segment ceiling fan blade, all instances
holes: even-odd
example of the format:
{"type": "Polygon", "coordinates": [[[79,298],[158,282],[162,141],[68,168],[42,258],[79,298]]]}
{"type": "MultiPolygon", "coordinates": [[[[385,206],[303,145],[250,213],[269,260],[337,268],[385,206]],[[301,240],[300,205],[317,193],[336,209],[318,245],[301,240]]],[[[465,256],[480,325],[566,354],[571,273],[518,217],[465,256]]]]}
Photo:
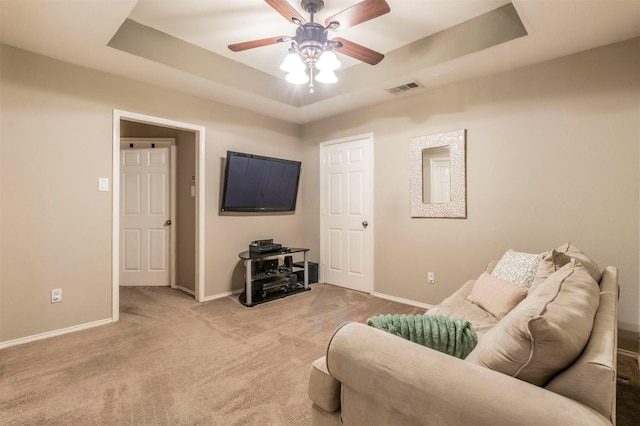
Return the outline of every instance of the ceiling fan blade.
{"type": "Polygon", "coordinates": [[[242,51],[259,47],[261,47],[288,41],[292,38],[289,36],[277,36],[279,37],[274,37],[244,42],[229,45],[228,48],[233,51],[236,52],[242,51]]]}
{"type": "Polygon", "coordinates": [[[299,14],[299,12],[286,1],[288,0],[264,0],[268,4],[286,19],[290,22],[297,24],[305,24],[306,22],[303,16],[299,14]]]}
{"type": "Polygon", "coordinates": [[[339,22],[339,27],[332,26],[332,30],[339,31],[351,27],[375,18],[390,12],[390,8],[385,0],[365,0],[330,17],[325,20],[325,26],[330,27],[332,22],[339,22]]]}
{"type": "Polygon", "coordinates": [[[375,65],[381,61],[384,57],[384,55],[358,44],[339,37],[331,39],[332,44],[338,42],[342,45],[339,47],[334,47],[334,50],[345,55],[349,56],[371,65],[375,65]]]}

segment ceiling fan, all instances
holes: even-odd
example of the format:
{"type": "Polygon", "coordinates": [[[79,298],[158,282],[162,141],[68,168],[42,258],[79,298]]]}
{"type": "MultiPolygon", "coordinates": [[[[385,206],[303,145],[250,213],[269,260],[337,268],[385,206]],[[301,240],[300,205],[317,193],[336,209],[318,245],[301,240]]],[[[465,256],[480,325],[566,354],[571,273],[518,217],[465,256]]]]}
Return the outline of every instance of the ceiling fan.
{"type": "Polygon", "coordinates": [[[291,42],[289,54],[280,68],[288,72],[287,81],[296,84],[310,82],[310,92],[313,93],[313,80],[325,83],[332,83],[338,81],[334,72],[341,64],[332,52],[333,50],[374,66],[383,59],[384,55],[368,48],[340,37],[328,39],[328,31],[340,31],[378,17],[389,12],[390,8],[385,0],[364,0],[326,19],[324,25],[314,22],[314,15],[324,8],[324,0],[301,0],[301,8],[311,15],[307,22],[301,14],[285,0],[265,0],[269,5],[285,18],[298,26],[295,36],[279,36],[232,44],[227,47],[235,52],[286,42],[291,42]],[[314,76],[316,67],[320,73],[314,76]],[[304,71],[308,69],[309,75],[304,71]]]}

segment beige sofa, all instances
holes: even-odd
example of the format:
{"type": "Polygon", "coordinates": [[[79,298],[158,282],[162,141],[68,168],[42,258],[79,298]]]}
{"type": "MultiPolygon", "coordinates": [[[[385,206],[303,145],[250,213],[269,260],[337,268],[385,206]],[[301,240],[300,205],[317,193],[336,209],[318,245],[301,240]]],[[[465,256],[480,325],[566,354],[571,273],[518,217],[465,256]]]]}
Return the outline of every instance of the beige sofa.
{"type": "MultiPolygon", "coordinates": [[[[455,293],[427,313],[468,319],[478,331],[478,345],[464,361],[363,324],[349,323],[338,329],[329,342],[326,355],[313,363],[309,385],[314,425],[503,425],[584,425],[615,424],[618,280],[616,267],[607,267],[601,273],[593,261],[569,243],[547,254],[537,268],[534,282],[523,300],[499,319],[477,304],[472,294],[479,291],[481,279],[495,279],[484,274],[476,280],[467,282],[455,293]],[[585,343],[576,342],[575,336],[585,334],[585,343]]],[[[490,295],[487,304],[503,296],[490,295]]]]}

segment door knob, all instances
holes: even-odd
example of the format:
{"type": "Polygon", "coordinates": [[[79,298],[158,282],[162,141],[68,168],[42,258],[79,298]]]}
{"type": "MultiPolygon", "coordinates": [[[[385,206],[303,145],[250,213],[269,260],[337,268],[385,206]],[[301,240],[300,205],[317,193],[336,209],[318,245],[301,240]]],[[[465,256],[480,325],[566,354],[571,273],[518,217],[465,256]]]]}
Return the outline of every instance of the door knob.
{"type": "Polygon", "coordinates": [[[171,220],[169,219],[163,224],[166,226],[168,226],[172,224],[171,220]]]}
{"type": "Polygon", "coordinates": [[[363,221],[362,224],[362,225],[365,229],[368,225],[368,222],[367,221],[363,221]]]}

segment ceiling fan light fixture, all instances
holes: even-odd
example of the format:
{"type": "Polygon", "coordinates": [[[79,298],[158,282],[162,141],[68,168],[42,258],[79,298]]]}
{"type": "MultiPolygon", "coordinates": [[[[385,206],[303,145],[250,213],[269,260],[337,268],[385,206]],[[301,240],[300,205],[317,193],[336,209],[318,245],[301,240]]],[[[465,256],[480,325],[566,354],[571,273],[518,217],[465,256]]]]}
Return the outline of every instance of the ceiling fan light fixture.
{"type": "Polygon", "coordinates": [[[328,32],[345,29],[366,22],[390,12],[390,8],[386,0],[362,0],[358,3],[326,19],[323,25],[314,21],[314,16],[324,8],[324,0],[301,0],[301,8],[311,15],[308,21],[293,7],[289,4],[289,0],[265,0],[267,4],[288,21],[297,25],[296,35],[292,37],[284,35],[231,44],[227,47],[234,52],[238,52],[259,47],[290,41],[291,45],[288,54],[280,65],[280,69],[286,72],[286,81],[295,84],[301,84],[309,82],[309,92],[314,93],[313,82],[334,83],[338,81],[334,71],[341,67],[341,63],[331,50],[336,49],[341,53],[374,66],[383,59],[385,55],[339,37],[328,39],[328,32]],[[318,75],[314,75],[317,69],[318,75]]]}
{"type": "Polygon", "coordinates": [[[315,80],[321,83],[327,84],[331,84],[339,82],[338,81],[338,79],[336,75],[333,70],[327,69],[323,69],[325,70],[321,70],[315,77],[315,80]]]}
{"type": "Polygon", "coordinates": [[[309,82],[309,78],[307,74],[305,73],[304,69],[300,70],[296,70],[289,72],[286,76],[286,81],[292,84],[298,85],[299,84],[304,84],[308,82],[309,82]]]}
{"type": "Polygon", "coordinates": [[[289,52],[281,64],[280,69],[286,72],[291,73],[297,71],[304,71],[306,67],[301,58],[293,48],[289,48],[289,52]]]}
{"type": "Polygon", "coordinates": [[[316,68],[321,71],[327,70],[330,71],[334,71],[340,68],[341,64],[334,52],[331,50],[325,50],[320,56],[316,64],[316,68]]]}

